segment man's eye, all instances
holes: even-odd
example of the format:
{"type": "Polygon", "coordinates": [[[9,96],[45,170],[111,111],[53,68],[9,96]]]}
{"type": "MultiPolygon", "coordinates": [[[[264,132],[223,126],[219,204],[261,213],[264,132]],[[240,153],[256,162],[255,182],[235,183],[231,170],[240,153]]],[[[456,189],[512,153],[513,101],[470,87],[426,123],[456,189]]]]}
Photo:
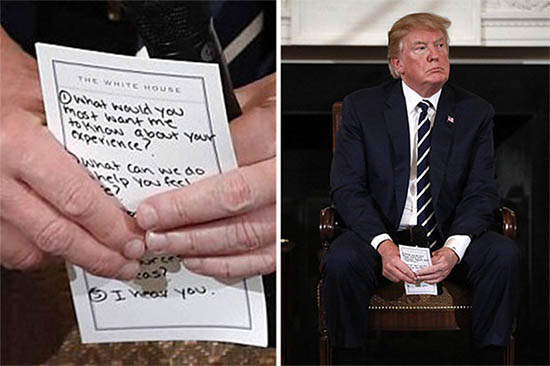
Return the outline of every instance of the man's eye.
{"type": "Polygon", "coordinates": [[[415,49],[415,51],[423,51],[425,48],[425,46],[417,46],[415,49]]]}
{"type": "Polygon", "coordinates": [[[437,45],[439,48],[443,48],[444,47],[444,43],[441,43],[437,45]]]}

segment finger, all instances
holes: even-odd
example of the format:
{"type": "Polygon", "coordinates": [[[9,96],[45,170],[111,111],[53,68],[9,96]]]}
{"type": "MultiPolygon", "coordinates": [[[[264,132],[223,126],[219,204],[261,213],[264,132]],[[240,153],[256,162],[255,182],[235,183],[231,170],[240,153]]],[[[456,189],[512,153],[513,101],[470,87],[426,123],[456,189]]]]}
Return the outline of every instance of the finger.
{"type": "Polygon", "coordinates": [[[267,99],[275,99],[276,95],[276,74],[273,73],[258,80],[248,84],[235,90],[236,97],[243,112],[246,113],[253,107],[258,105],[267,99]]]}
{"type": "Polygon", "coordinates": [[[140,256],[144,251],[144,243],[140,242],[141,234],[133,219],[128,216],[114,200],[106,195],[97,182],[90,179],[86,171],[80,167],[73,157],[66,153],[44,127],[34,128],[29,134],[32,138],[24,137],[26,143],[31,144],[33,148],[25,150],[19,161],[18,177],[27,184],[36,192],[55,207],[65,216],[79,224],[92,234],[98,241],[123,254],[126,244],[132,242],[134,246],[141,246],[141,250],[135,250],[140,256]]]}
{"type": "Polygon", "coordinates": [[[429,284],[436,284],[442,281],[446,276],[442,276],[440,275],[433,279],[423,281],[429,284]]]}
{"type": "Polygon", "coordinates": [[[275,250],[275,240],[272,245],[264,246],[250,252],[231,256],[209,257],[204,257],[184,258],[182,261],[183,265],[189,270],[202,275],[208,275],[217,278],[222,278],[227,279],[231,278],[246,277],[261,274],[267,274],[272,272],[276,269],[275,250]]]}
{"type": "Polygon", "coordinates": [[[0,220],[0,263],[5,267],[9,269],[24,270],[32,270],[41,268],[45,260],[46,256],[43,252],[36,247],[14,226],[4,220],[0,220]]]}
{"type": "Polygon", "coordinates": [[[411,280],[403,274],[400,272],[395,272],[394,275],[395,281],[393,282],[406,282],[411,283],[411,280]]]}
{"type": "Polygon", "coordinates": [[[93,274],[108,277],[116,277],[122,279],[131,279],[138,273],[139,265],[137,261],[129,261],[117,252],[106,247],[97,242],[83,229],[61,215],[51,206],[39,198],[28,188],[14,181],[3,183],[2,196],[2,218],[14,226],[42,251],[55,256],[60,256],[93,274]],[[5,196],[4,192],[10,192],[9,198],[5,196]],[[16,217],[16,223],[12,219],[16,217]]]}
{"type": "Polygon", "coordinates": [[[389,272],[385,271],[384,273],[383,271],[383,276],[392,282],[394,282],[395,283],[400,281],[399,279],[389,272]]]}
{"type": "Polygon", "coordinates": [[[432,266],[429,266],[421,269],[416,272],[416,273],[418,277],[426,275],[435,273],[441,270],[441,265],[432,264],[432,266]]]}
{"type": "Polygon", "coordinates": [[[255,107],[230,123],[230,128],[233,144],[238,161],[239,166],[249,165],[260,161],[274,157],[276,153],[276,125],[275,100],[271,103],[255,107]]]}
{"type": "Polygon", "coordinates": [[[227,173],[210,177],[186,187],[168,192],[162,193],[148,199],[138,207],[136,218],[139,225],[145,230],[159,231],[197,223],[201,223],[233,216],[257,209],[271,203],[275,202],[276,188],[276,176],[275,159],[271,159],[250,166],[236,169],[227,173]]]}
{"type": "Polygon", "coordinates": [[[386,277],[393,281],[393,282],[397,282],[401,281],[410,282],[410,279],[396,267],[395,266],[391,266],[386,272],[386,277]]]}
{"type": "Polygon", "coordinates": [[[250,213],[199,225],[189,226],[184,229],[171,231],[162,233],[148,232],[146,236],[146,244],[148,250],[165,252],[190,256],[207,256],[224,255],[250,251],[275,240],[276,231],[275,206],[271,205],[250,213]]]}
{"type": "Polygon", "coordinates": [[[5,268],[17,270],[35,270],[44,268],[50,265],[59,264],[64,262],[63,257],[52,256],[39,250],[30,240],[14,226],[5,220],[0,219],[0,262],[5,268]]]}
{"type": "Polygon", "coordinates": [[[394,264],[398,272],[399,278],[402,280],[409,282],[415,282],[417,277],[404,262],[399,259],[399,260],[395,261],[394,264]]]}
{"type": "Polygon", "coordinates": [[[424,281],[429,280],[433,280],[441,277],[442,276],[441,272],[433,272],[435,273],[425,274],[427,275],[418,276],[418,279],[424,281]]]}

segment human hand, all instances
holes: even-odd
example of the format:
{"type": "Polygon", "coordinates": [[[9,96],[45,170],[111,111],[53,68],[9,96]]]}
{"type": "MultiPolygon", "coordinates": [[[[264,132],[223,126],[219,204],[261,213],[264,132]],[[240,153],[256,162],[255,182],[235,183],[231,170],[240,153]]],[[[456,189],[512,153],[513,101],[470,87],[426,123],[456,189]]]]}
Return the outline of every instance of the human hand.
{"type": "Polygon", "coordinates": [[[230,127],[233,143],[239,164],[239,168],[226,173],[208,178],[186,187],[157,195],[146,200],[138,207],[136,218],[142,229],[147,230],[146,239],[147,248],[156,251],[164,251],[182,256],[184,266],[194,272],[219,278],[234,278],[273,272],[276,267],[276,253],[275,249],[276,221],[275,199],[276,195],[276,102],[275,73],[235,91],[244,114],[231,122],[230,127]]]}
{"type": "Polygon", "coordinates": [[[393,282],[404,281],[410,283],[415,283],[417,279],[416,274],[410,270],[410,268],[401,260],[398,247],[390,240],[385,240],[378,246],[377,250],[380,254],[382,258],[382,275],[393,282]]]}
{"type": "Polygon", "coordinates": [[[441,282],[446,278],[454,267],[458,262],[458,257],[452,249],[444,247],[435,251],[432,256],[432,266],[424,268],[416,272],[419,280],[432,284],[441,282]]]}
{"type": "Polygon", "coordinates": [[[0,263],[7,268],[18,269],[31,269],[40,267],[50,256],[61,257],[96,275],[129,279],[137,274],[139,263],[135,259],[140,257],[144,251],[143,235],[133,220],[110,198],[101,189],[63,148],[48,131],[44,125],[45,119],[36,62],[11,40],[4,30],[0,29],[1,50],[0,151],[1,158],[0,180],[1,184],[0,195],[0,263]]]}

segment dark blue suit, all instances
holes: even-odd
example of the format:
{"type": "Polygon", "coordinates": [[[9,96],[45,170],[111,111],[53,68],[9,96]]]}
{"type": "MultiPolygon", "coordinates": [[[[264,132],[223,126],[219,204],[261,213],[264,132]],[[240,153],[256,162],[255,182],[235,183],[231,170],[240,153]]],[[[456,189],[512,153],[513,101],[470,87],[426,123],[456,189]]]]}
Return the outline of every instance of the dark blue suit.
{"type": "MultiPolygon", "coordinates": [[[[398,229],[405,204],[410,171],[410,144],[407,112],[400,79],[353,93],[345,98],[331,171],[332,199],[347,228],[334,242],[326,255],[323,267],[324,289],[328,329],[337,347],[358,347],[364,342],[367,332],[367,305],[374,289],[381,284],[381,259],[370,243],[375,236],[386,232],[392,237],[398,229]]],[[[496,345],[503,346],[507,344],[519,289],[518,277],[519,253],[514,243],[503,236],[487,231],[499,201],[497,185],[494,175],[494,161],[492,123],[494,111],[491,105],[479,97],[456,87],[445,85],[440,96],[432,132],[430,159],[430,180],[435,213],[439,232],[443,240],[454,234],[470,235],[472,241],[462,260],[453,270],[450,277],[459,278],[471,286],[473,293],[473,338],[477,346],[496,345]]]]}

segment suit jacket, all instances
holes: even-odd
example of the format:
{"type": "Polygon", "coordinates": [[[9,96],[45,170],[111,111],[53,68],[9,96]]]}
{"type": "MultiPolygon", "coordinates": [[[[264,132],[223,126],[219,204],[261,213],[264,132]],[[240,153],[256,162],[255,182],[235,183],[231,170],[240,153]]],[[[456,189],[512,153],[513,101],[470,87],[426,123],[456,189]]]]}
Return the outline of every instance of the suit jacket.
{"type": "MultiPolygon", "coordinates": [[[[377,87],[360,90],[349,95],[343,100],[342,117],[337,135],[331,170],[331,193],[332,199],[347,228],[351,229],[369,244],[375,236],[384,233],[392,234],[397,231],[405,204],[410,171],[410,141],[405,99],[403,94],[401,80],[387,82],[377,87]]],[[[499,203],[498,190],[494,174],[493,123],[494,110],[490,104],[481,98],[462,89],[446,84],[443,88],[436,110],[436,116],[432,131],[430,159],[430,178],[432,197],[438,228],[444,240],[449,236],[457,234],[469,235],[472,239],[484,232],[493,220],[493,212],[499,203]]]]}
{"type": "MultiPolygon", "coordinates": [[[[16,1],[2,0],[0,4],[1,24],[10,36],[29,54],[35,55],[35,42],[42,42],[119,54],[136,55],[139,43],[135,27],[131,23],[126,11],[121,12],[121,21],[107,21],[106,1],[16,1]]],[[[227,47],[260,12],[264,13],[262,30],[228,66],[235,88],[245,85],[275,71],[276,61],[275,53],[276,43],[276,1],[248,1],[244,2],[224,1],[210,1],[208,5],[211,11],[222,48],[227,47]]]]}

